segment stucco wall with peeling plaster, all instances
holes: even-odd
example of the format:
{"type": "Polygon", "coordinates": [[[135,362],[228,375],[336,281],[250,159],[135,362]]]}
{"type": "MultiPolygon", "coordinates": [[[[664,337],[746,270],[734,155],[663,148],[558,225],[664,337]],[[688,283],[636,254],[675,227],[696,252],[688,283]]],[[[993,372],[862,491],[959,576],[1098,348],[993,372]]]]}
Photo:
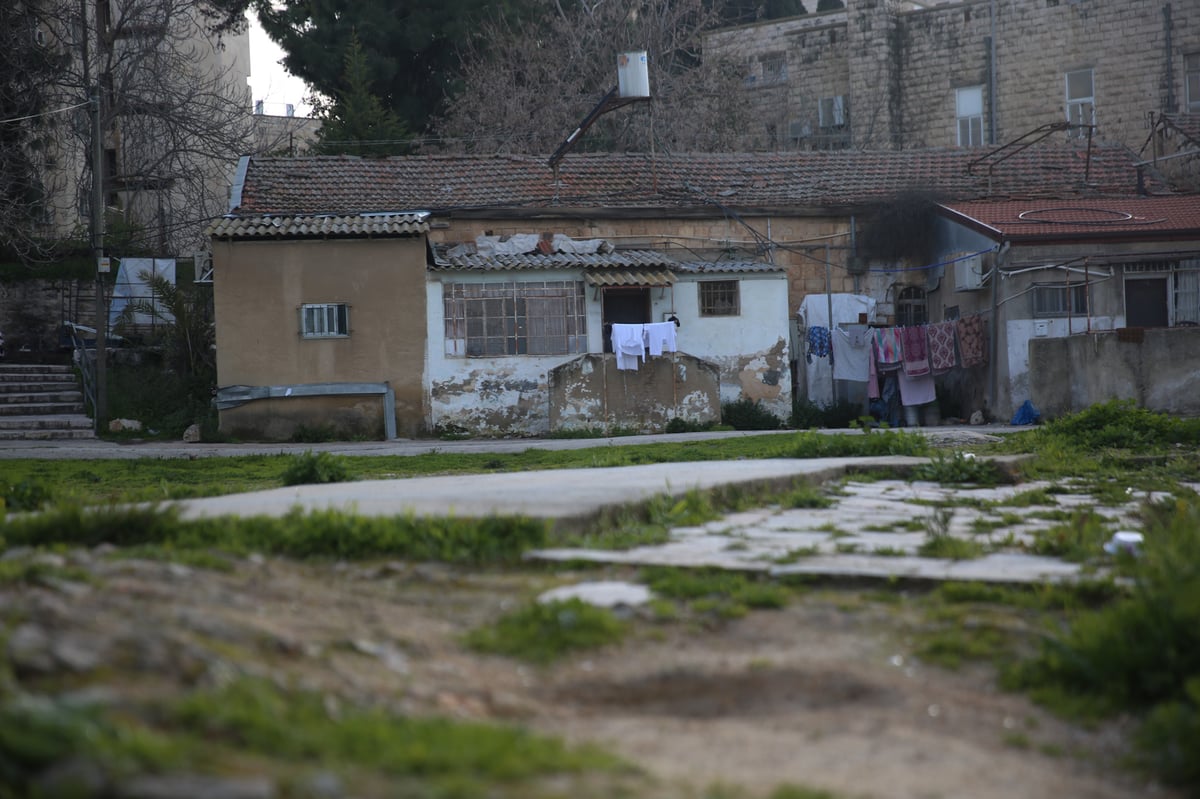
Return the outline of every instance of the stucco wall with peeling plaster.
{"type": "MultiPolygon", "coordinates": [[[[427,365],[431,428],[462,428],[474,432],[515,435],[543,435],[552,429],[550,371],[579,358],[578,354],[548,357],[527,356],[476,358],[446,356],[445,349],[443,282],[481,282],[500,280],[583,280],[582,270],[527,271],[488,275],[461,273],[432,274],[427,285],[427,365]]],[[[702,279],[741,279],[741,314],[735,317],[699,317],[699,282],[692,276],[682,276],[673,288],[651,289],[651,320],[660,321],[673,313],[681,320],[677,340],[679,351],[716,365],[719,376],[719,402],[729,402],[744,396],[762,401],[765,408],[786,419],[791,409],[791,380],[787,342],[787,277],[781,273],[764,275],[742,274],[705,275],[702,279]]],[[[597,354],[603,351],[599,290],[587,289],[588,351],[597,354]]],[[[695,405],[698,419],[711,400],[698,395],[679,407],[695,405]]],[[[645,423],[652,428],[652,414],[645,423]]]]}

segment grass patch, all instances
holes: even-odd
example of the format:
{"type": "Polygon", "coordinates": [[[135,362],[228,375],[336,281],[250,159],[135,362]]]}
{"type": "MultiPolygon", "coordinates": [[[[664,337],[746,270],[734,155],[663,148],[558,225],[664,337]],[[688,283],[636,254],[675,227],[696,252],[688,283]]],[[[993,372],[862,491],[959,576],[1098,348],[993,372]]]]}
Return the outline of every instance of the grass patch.
{"type": "Polygon", "coordinates": [[[830,507],[833,503],[832,499],[824,494],[820,488],[809,484],[803,484],[788,491],[779,498],[781,507],[789,509],[798,509],[802,508],[817,509],[830,507]]]}
{"type": "Polygon", "coordinates": [[[287,456],[292,459],[282,474],[283,485],[290,486],[305,484],[323,484],[348,481],[350,477],[350,473],[342,458],[326,452],[315,453],[308,451],[301,455],[287,456]]]}
{"type": "Polygon", "coordinates": [[[45,584],[57,580],[86,583],[92,582],[92,575],[84,569],[68,565],[60,565],[35,556],[29,557],[0,560],[0,587],[15,585],[45,584]]]}
{"type": "Polygon", "coordinates": [[[68,506],[34,516],[11,519],[0,530],[9,545],[44,546],[54,544],[90,547],[105,543],[121,547],[158,546],[172,551],[197,550],[242,554],[257,552],[303,558],[341,558],[393,557],[468,563],[515,563],[524,551],[546,544],[546,522],[520,517],[490,517],[482,519],[431,518],[410,516],[390,517],[361,517],[334,511],[303,513],[297,509],[282,517],[223,518],[182,521],[172,508],[114,508],[91,511],[68,506]]]}
{"type": "Polygon", "coordinates": [[[471,631],[466,638],[467,645],[477,651],[505,655],[541,665],[547,664],[569,653],[601,647],[621,641],[627,626],[607,610],[593,606],[578,599],[543,603],[536,602],[500,618],[492,624],[471,631]]]}
{"type": "Polygon", "coordinates": [[[992,461],[959,452],[948,456],[940,452],[928,463],[919,465],[912,470],[912,479],[946,484],[992,486],[1012,480],[992,461]]]}
{"type": "Polygon", "coordinates": [[[671,527],[693,526],[717,519],[721,516],[713,504],[713,494],[692,489],[679,499],[666,494],[659,495],[641,505],[603,512],[598,520],[582,533],[569,533],[556,537],[555,546],[607,550],[620,550],[661,544],[668,541],[671,527]]]}
{"type": "Polygon", "coordinates": [[[786,605],[790,597],[789,589],[773,581],[761,580],[745,573],[718,569],[656,568],[643,569],[641,579],[661,598],[673,599],[687,604],[693,612],[724,619],[740,617],[750,609],[779,609],[786,605]]]}
{"type": "Polygon", "coordinates": [[[805,558],[813,557],[819,554],[819,547],[815,544],[807,546],[792,548],[780,556],[773,558],[771,562],[778,565],[785,565],[794,563],[805,558]]]}
{"type": "Polygon", "coordinates": [[[922,434],[902,431],[878,431],[859,435],[849,434],[838,434],[830,435],[809,431],[797,433],[793,440],[789,457],[800,458],[855,457],[900,455],[909,456],[926,456],[931,450],[928,441],[922,434]]]}
{"type": "Polygon", "coordinates": [[[1089,509],[1073,511],[1066,522],[1046,529],[1032,531],[1033,541],[1029,548],[1035,554],[1057,557],[1073,562],[1081,563],[1106,557],[1102,547],[1111,536],[1113,522],[1089,509]]]}

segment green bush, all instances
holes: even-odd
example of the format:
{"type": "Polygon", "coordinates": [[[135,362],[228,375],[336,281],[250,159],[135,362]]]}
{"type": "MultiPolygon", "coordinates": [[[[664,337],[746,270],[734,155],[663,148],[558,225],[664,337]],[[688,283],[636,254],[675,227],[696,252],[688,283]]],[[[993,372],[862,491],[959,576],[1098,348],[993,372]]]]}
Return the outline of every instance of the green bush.
{"type": "Polygon", "coordinates": [[[50,502],[53,496],[51,491],[40,481],[29,479],[25,479],[12,484],[0,481],[0,509],[19,512],[24,511],[34,511],[39,509],[50,502]]]}
{"type": "Polygon", "coordinates": [[[326,452],[314,453],[310,450],[301,455],[292,456],[291,461],[282,474],[282,480],[285,487],[304,484],[323,484],[348,481],[351,475],[343,459],[326,452]]]}
{"type": "Polygon", "coordinates": [[[770,411],[762,407],[760,402],[746,398],[742,398],[722,405],[722,423],[730,426],[737,430],[771,430],[780,429],[783,425],[782,420],[770,411]]]}
{"type": "Polygon", "coordinates": [[[845,401],[839,401],[829,406],[823,407],[805,397],[793,399],[791,414],[789,418],[789,426],[796,429],[825,428],[835,429],[850,428],[862,415],[862,404],[845,401]]]}
{"type": "Polygon", "coordinates": [[[494,624],[475,629],[468,634],[466,641],[470,647],[478,651],[501,654],[544,665],[572,651],[595,648],[617,642],[624,636],[626,626],[609,611],[575,599],[565,600],[547,603],[536,602],[498,619],[494,624]]]}
{"type": "Polygon", "coordinates": [[[1192,494],[1146,507],[1145,542],[1139,557],[1125,559],[1121,566],[1133,583],[1129,593],[1095,610],[1079,614],[1066,632],[1047,641],[1038,655],[1020,666],[1009,678],[1011,683],[1031,691],[1035,697],[1071,712],[1095,714],[1117,711],[1145,713],[1146,722],[1138,735],[1139,761],[1167,780],[1193,791],[1200,790],[1200,760],[1196,756],[1200,685],[1200,498],[1192,494]]]}
{"type": "Polygon", "coordinates": [[[1078,449],[1095,450],[1109,448],[1138,450],[1160,448],[1173,444],[1200,444],[1200,419],[1182,419],[1138,407],[1133,400],[1114,400],[1094,405],[1080,412],[1051,421],[1044,428],[1044,436],[1061,440],[1078,449]]]}
{"type": "Polygon", "coordinates": [[[201,423],[202,431],[215,429],[216,412],[212,401],[215,376],[210,370],[191,375],[167,371],[158,363],[138,366],[115,365],[110,369],[108,378],[109,416],[113,418],[130,418],[142,422],[146,435],[177,439],[193,423],[201,423]]]}
{"type": "Polygon", "coordinates": [[[699,432],[710,430],[715,426],[713,421],[703,422],[694,421],[678,417],[674,417],[669,421],[665,427],[665,433],[676,433],[699,432]]]}

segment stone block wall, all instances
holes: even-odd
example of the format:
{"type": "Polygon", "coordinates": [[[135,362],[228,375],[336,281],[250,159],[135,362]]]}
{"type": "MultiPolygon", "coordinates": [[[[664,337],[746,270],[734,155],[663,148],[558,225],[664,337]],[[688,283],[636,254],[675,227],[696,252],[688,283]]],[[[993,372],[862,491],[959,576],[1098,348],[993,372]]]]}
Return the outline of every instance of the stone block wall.
{"type": "MultiPolygon", "coordinates": [[[[996,141],[1002,144],[1042,125],[1065,120],[1065,73],[1092,68],[1097,134],[1140,150],[1149,133],[1148,112],[1184,106],[1184,54],[1200,52],[1200,6],[1191,2],[1156,0],[1093,1],[1071,0],[966,0],[914,11],[894,11],[886,0],[848,0],[846,11],[776,21],[715,32],[706,39],[706,50],[753,60],[786,47],[788,65],[786,103],[780,102],[781,91],[751,89],[759,115],[780,130],[780,116],[804,123],[805,99],[847,92],[854,146],[871,149],[957,146],[955,89],[983,85],[985,142],[989,123],[990,86],[988,38],[995,29],[996,141]]],[[[763,130],[747,131],[747,147],[766,146],[763,130]]],[[[781,149],[807,145],[783,139],[781,149]]]]}

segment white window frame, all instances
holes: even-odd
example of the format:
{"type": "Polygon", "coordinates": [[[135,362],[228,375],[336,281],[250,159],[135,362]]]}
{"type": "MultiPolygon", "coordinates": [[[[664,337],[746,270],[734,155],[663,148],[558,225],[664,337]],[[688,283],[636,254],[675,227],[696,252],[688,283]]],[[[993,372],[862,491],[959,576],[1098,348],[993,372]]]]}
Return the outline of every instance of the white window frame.
{"type": "Polygon", "coordinates": [[[1189,113],[1200,113],[1200,52],[1184,54],[1184,70],[1185,104],[1184,110],[1189,113]]]}
{"type": "Polygon", "coordinates": [[[983,85],[956,88],[956,111],[957,145],[961,147],[976,147],[984,144],[983,123],[983,85]]]}
{"type": "Polygon", "coordinates": [[[1033,285],[1032,298],[1032,317],[1037,318],[1057,318],[1086,316],[1088,312],[1090,286],[1087,282],[1071,283],[1042,283],[1033,285]]]}
{"type": "Polygon", "coordinates": [[[845,127],[846,121],[845,95],[836,95],[831,97],[820,98],[818,104],[818,119],[819,127],[823,129],[837,129],[845,127]]]}
{"type": "Polygon", "coordinates": [[[312,339],[345,338],[350,336],[349,315],[350,306],[345,303],[308,303],[300,306],[299,310],[301,338],[312,339]]]}
{"type": "Polygon", "coordinates": [[[1095,125],[1095,76],[1093,68],[1086,68],[1065,73],[1064,78],[1065,113],[1067,122],[1078,127],[1068,131],[1071,136],[1086,136],[1087,132],[1084,127],[1095,125]],[[1087,94],[1082,93],[1078,81],[1082,75],[1087,75],[1087,94]],[[1076,79],[1074,88],[1072,84],[1073,75],[1076,79]]]}

